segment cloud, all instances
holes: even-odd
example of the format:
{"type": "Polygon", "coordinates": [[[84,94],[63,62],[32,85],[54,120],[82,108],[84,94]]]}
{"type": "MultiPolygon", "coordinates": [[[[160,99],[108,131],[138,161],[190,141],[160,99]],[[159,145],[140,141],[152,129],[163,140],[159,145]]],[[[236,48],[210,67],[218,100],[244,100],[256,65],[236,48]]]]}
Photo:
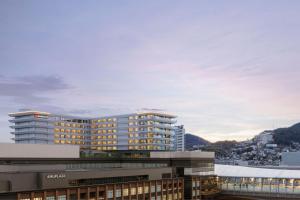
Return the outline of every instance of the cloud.
{"type": "Polygon", "coordinates": [[[13,99],[17,103],[25,105],[34,105],[34,103],[44,103],[50,100],[46,93],[59,91],[68,89],[73,88],[69,84],[65,83],[63,79],[57,76],[50,75],[48,76],[36,76],[38,75],[33,76],[11,77],[6,77],[0,74],[0,97],[7,97],[13,99]]]}

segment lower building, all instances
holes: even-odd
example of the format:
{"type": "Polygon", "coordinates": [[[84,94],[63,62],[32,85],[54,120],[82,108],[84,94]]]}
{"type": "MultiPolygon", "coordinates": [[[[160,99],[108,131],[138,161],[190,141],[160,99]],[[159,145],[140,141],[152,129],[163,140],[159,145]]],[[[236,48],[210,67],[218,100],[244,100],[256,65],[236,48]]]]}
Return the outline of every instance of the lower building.
{"type": "Polygon", "coordinates": [[[24,200],[133,200],[170,200],[209,199],[218,194],[218,190],[214,173],[214,154],[206,152],[151,152],[150,157],[128,158],[36,158],[17,157],[7,158],[0,158],[0,199],[11,200],[11,199],[24,200]]]}

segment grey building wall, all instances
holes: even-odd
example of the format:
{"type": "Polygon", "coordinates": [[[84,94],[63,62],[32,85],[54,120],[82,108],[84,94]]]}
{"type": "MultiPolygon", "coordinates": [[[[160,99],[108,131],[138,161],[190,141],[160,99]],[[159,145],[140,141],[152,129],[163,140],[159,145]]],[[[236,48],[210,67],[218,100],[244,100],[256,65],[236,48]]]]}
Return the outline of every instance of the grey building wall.
{"type": "Polygon", "coordinates": [[[73,145],[56,145],[34,144],[22,144],[4,143],[0,143],[0,158],[78,158],[80,157],[80,153],[79,146],[73,145]]]}

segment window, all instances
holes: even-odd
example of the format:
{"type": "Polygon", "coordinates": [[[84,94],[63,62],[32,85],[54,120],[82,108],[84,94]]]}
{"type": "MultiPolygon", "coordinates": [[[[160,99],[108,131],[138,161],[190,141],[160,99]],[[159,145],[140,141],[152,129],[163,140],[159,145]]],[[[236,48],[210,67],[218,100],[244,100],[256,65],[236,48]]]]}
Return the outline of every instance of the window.
{"type": "Polygon", "coordinates": [[[157,192],[161,192],[161,185],[157,185],[156,188],[157,192]]]}
{"type": "Polygon", "coordinates": [[[194,180],[192,183],[192,187],[195,187],[196,186],[196,182],[194,180]]]}
{"type": "Polygon", "coordinates": [[[151,193],[154,193],[155,191],[155,186],[153,184],[151,187],[151,193]]]}
{"type": "Polygon", "coordinates": [[[117,189],[116,192],[116,197],[121,197],[121,189],[117,189]]]}
{"type": "Polygon", "coordinates": [[[131,195],[136,195],[136,188],[131,188],[131,195]]]}
{"type": "Polygon", "coordinates": [[[144,189],[144,193],[149,193],[149,186],[145,186],[144,189]]]}
{"type": "Polygon", "coordinates": [[[143,194],[143,189],[140,185],[140,187],[138,187],[138,194],[143,194]]]}
{"type": "Polygon", "coordinates": [[[66,200],[66,195],[61,195],[59,196],[58,196],[57,200],[66,200]]]}
{"type": "Polygon", "coordinates": [[[123,196],[128,196],[129,194],[129,190],[130,189],[126,188],[124,189],[123,190],[123,196]]]}
{"type": "Polygon", "coordinates": [[[46,197],[46,200],[55,200],[55,196],[48,196],[50,197],[46,197]]]}
{"type": "Polygon", "coordinates": [[[108,190],[107,193],[107,198],[113,198],[113,190],[108,190]]]}

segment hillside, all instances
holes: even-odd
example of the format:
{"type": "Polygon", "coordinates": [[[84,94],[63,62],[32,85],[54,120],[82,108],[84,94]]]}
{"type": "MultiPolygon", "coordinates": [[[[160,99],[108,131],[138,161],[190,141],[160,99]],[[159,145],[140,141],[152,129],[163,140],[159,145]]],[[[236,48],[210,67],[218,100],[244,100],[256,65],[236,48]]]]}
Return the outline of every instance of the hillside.
{"type": "Polygon", "coordinates": [[[188,150],[192,150],[194,145],[198,145],[203,146],[201,145],[206,145],[210,144],[210,142],[198,136],[188,133],[186,134],[185,135],[185,149],[188,150]]]}
{"type": "Polygon", "coordinates": [[[286,128],[281,128],[274,130],[274,133],[273,138],[275,143],[281,145],[289,145],[293,142],[297,142],[300,143],[300,123],[298,123],[290,127],[286,128]]]}

